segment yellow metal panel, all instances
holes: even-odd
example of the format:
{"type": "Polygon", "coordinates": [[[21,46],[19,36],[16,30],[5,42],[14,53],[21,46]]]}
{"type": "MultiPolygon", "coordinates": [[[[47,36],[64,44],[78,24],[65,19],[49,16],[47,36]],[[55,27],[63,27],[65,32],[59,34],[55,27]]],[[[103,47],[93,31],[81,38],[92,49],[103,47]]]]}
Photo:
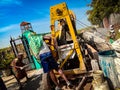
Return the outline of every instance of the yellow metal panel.
{"type": "MultiPolygon", "coordinates": [[[[63,19],[67,14],[68,16],[68,12],[66,3],[64,2],[65,3],[58,4],[54,6],[53,5],[50,9],[50,13],[51,21],[53,20],[58,20],[63,19]],[[60,10],[61,12],[60,16],[57,12],[57,10],[60,10]]],[[[52,23],[53,22],[51,22],[51,23],[52,23]]]]}
{"type": "MultiPolygon", "coordinates": [[[[80,70],[80,68],[76,68],[74,69],[65,70],[62,72],[66,75],[72,75],[77,74],[75,75],[79,74],[83,74],[86,73],[86,70],[80,70]]],[[[56,75],[59,75],[58,72],[54,71],[56,75]]]]}
{"type": "Polygon", "coordinates": [[[86,70],[86,69],[83,59],[80,49],[79,43],[78,42],[73,28],[72,23],[70,19],[69,15],[67,15],[66,18],[69,29],[71,36],[73,40],[75,49],[77,53],[80,64],[80,70],[86,70]]]}
{"type": "MultiPolygon", "coordinates": [[[[86,69],[83,59],[80,48],[79,44],[76,37],[75,32],[73,28],[73,26],[70,18],[69,11],[67,7],[66,3],[62,3],[51,7],[50,10],[51,24],[53,26],[54,26],[55,20],[65,19],[67,22],[69,29],[69,31],[71,35],[74,45],[75,49],[77,53],[78,58],[80,63],[80,70],[85,71],[83,70],[87,70],[86,69]]],[[[54,40],[56,40],[56,36],[55,38],[56,35],[55,28],[52,28],[51,31],[53,42],[52,42],[55,46],[54,40]]],[[[54,52],[54,47],[53,50],[54,52]]]]}
{"type": "Polygon", "coordinates": [[[77,74],[81,74],[86,73],[86,70],[80,70],[80,68],[76,68],[76,69],[65,70],[63,71],[65,75],[77,74]]]}

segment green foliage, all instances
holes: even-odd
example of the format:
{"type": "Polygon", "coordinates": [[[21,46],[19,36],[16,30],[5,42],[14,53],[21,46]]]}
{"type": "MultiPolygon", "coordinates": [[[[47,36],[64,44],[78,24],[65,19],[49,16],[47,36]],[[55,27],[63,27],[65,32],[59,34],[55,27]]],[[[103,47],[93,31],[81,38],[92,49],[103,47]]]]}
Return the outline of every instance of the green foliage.
{"type": "Polygon", "coordinates": [[[116,40],[120,38],[120,33],[117,29],[116,32],[117,30],[116,35],[116,40]]]}
{"type": "Polygon", "coordinates": [[[89,14],[88,20],[94,25],[98,25],[96,24],[100,25],[102,22],[103,18],[108,17],[110,17],[108,16],[112,13],[119,13],[120,11],[120,0],[92,0],[91,4],[88,5],[91,7],[92,7],[92,9],[87,11],[88,16],[89,14]]]}
{"type": "Polygon", "coordinates": [[[14,54],[10,48],[3,48],[5,49],[0,49],[0,69],[5,69],[10,67],[10,64],[11,62],[14,58],[14,54]]]}

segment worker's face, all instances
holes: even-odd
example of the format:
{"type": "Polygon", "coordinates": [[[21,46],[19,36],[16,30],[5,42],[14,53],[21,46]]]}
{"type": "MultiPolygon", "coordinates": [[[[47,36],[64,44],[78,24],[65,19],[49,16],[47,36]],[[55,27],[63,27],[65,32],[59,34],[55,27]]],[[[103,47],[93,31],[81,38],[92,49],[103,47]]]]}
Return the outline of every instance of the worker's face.
{"type": "Polygon", "coordinates": [[[18,55],[18,59],[22,59],[21,60],[23,59],[23,55],[18,55]]]}

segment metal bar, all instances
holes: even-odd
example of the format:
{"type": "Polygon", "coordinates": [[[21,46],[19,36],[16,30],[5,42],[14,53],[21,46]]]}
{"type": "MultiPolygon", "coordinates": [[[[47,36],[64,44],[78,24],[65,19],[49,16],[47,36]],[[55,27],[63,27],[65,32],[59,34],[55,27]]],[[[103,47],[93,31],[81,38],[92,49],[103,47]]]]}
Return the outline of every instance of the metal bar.
{"type": "Polygon", "coordinates": [[[84,76],[76,89],[76,90],[80,90],[80,89],[85,81],[86,81],[86,77],[84,76]]]}
{"type": "Polygon", "coordinates": [[[83,59],[82,55],[79,44],[77,40],[77,38],[75,34],[74,29],[72,25],[72,23],[70,19],[69,15],[67,15],[66,18],[69,29],[71,36],[73,40],[75,49],[77,53],[80,64],[80,69],[82,70],[86,70],[86,69],[83,59]]]}
{"type": "Polygon", "coordinates": [[[71,49],[68,55],[60,66],[61,69],[65,63],[70,57],[72,54],[74,50],[72,49],[71,49]]]}

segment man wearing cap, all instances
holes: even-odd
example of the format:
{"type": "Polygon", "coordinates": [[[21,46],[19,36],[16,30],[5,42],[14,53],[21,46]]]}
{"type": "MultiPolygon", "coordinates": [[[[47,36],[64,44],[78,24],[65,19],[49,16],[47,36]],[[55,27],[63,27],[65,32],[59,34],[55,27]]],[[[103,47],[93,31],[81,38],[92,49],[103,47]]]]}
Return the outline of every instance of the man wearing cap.
{"type": "Polygon", "coordinates": [[[25,77],[28,79],[27,73],[26,72],[24,68],[25,64],[22,62],[23,58],[23,53],[18,53],[17,58],[16,58],[11,62],[12,70],[19,84],[21,85],[20,80],[21,79],[25,77]]]}

